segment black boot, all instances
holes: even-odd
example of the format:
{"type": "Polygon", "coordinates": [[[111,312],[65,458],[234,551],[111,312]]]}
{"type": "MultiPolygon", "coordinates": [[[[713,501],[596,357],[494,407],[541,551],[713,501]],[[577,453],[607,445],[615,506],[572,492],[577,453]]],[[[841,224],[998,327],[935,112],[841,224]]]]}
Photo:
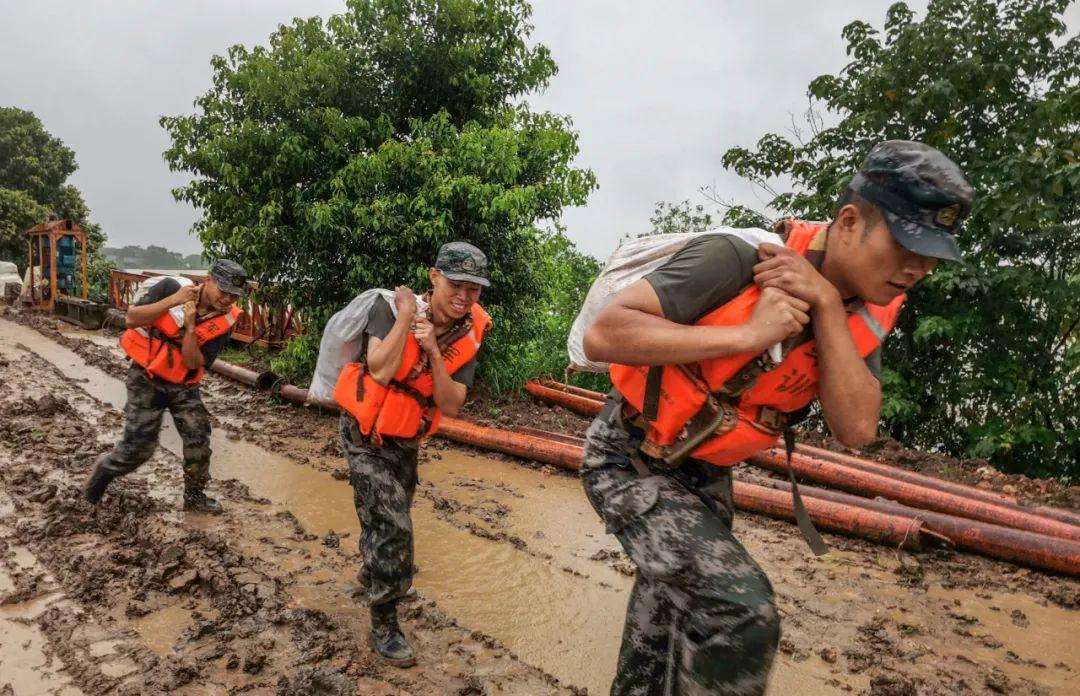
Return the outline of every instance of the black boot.
{"type": "Polygon", "coordinates": [[[411,647],[403,635],[397,620],[396,601],[371,607],[371,629],[370,636],[372,648],[379,656],[392,665],[403,668],[415,665],[416,661],[411,647]]]}
{"type": "Polygon", "coordinates": [[[221,505],[214,499],[206,495],[201,487],[198,488],[185,486],[183,506],[184,510],[204,513],[209,514],[221,514],[223,510],[221,505]]]}
{"type": "Polygon", "coordinates": [[[111,481],[118,477],[116,475],[105,470],[100,462],[95,468],[84,489],[84,493],[86,500],[95,505],[99,502],[111,481]]]}

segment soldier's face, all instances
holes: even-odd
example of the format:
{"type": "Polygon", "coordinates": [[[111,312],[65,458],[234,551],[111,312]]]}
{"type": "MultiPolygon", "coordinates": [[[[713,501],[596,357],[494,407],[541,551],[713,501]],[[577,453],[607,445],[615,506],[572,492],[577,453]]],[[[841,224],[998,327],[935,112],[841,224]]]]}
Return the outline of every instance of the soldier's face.
{"type": "Polygon", "coordinates": [[[214,309],[220,311],[226,311],[237,301],[238,296],[221,290],[213,278],[209,278],[204,288],[204,292],[208,294],[208,301],[210,306],[214,309]]]}
{"type": "Polygon", "coordinates": [[[431,269],[430,276],[433,285],[432,304],[433,310],[454,320],[460,319],[470,312],[471,308],[480,298],[482,287],[475,283],[467,281],[458,281],[449,279],[436,269],[431,269]]]}
{"type": "Polygon", "coordinates": [[[880,216],[867,220],[855,209],[858,220],[848,219],[845,225],[843,215],[837,216],[841,223],[839,231],[842,243],[837,250],[842,253],[848,294],[873,304],[886,305],[898,296],[907,292],[933,270],[939,260],[911,252],[898,243],[892,235],[884,218],[880,216]]]}
{"type": "Polygon", "coordinates": [[[906,249],[894,239],[885,221],[881,219],[866,236],[862,244],[864,252],[861,264],[864,268],[856,274],[856,294],[868,302],[880,305],[886,305],[898,296],[907,292],[933,270],[937,263],[937,259],[919,255],[906,249]]]}

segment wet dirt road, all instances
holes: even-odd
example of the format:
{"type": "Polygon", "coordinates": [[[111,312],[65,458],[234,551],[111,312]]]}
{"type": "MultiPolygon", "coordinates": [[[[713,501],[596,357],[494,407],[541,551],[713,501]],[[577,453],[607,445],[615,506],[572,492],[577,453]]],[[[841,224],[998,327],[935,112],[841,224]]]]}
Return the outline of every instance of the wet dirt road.
{"type": "MultiPolygon", "coordinates": [[[[354,550],[359,529],[334,442],[335,421],[300,409],[267,403],[264,397],[211,377],[204,395],[218,422],[213,443],[215,491],[229,506],[223,519],[180,514],[176,433],[163,433],[163,450],[137,474],[121,481],[109,517],[115,525],[78,542],[91,549],[112,547],[193,537],[206,554],[169,552],[166,573],[160,555],[127,562],[145,582],[115,580],[126,587],[104,615],[93,604],[85,610],[124,640],[102,655],[52,647],[53,641],[82,643],[57,631],[48,615],[22,622],[41,631],[47,671],[63,675],[85,664],[103,666],[126,658],[143,672],[110,678],[120,683],[176,683],[196,673],[182,688],[203,694],[210,685],[224,694],[251,683],[288,689],[326,679],[325,693],[353,693],[335,674],[360,683],[360,693],[559,693],[553,679],[603,694],[610,683],[632,569],[589,508],[575,479],[452,449],[434,441],[425,451],[415,514],[419,600],[406,627],[422,652],[419,667],[396,674],[374,665],[359,642],[366,628],[365,608],[349,598],[358,559],[354,550]],[[152,518],[131,541],[124,518],[134,514],[152,518]],[[238,601],[251,595],[254,611],[228,599],[235,588],[238,601]]],[[[965,556],[917,557],[836,538],[830,558],[812,559],[788,525],[742,516],[736,530],[773,579],[786,626],[770,694],[1073,693],[1080,682],[1076,625],[1077,583],[965,556]]],[[[14,500],[40,493],[42,476],[56,480],[58,491],[45,504],[30,503],[2,520],[7,540],[21,541],[45,558],[83,533],[63,535],[49,502],[62,499],[62,520],[88,521],[73,490],[118,430],[123,385],[28,327],[0,319],[0,355],[5,383],[68,403],[62,421],[80,420],[79,447],[52,445],[56,420],[31,409],[14,418],[30,428],[12,448],[9,432],[0,451],[5,487],[14,500]],[[21,530],[12,517],[42,521],[35,529],[21,530]],[[52,446],[64,464],[39,459],[52,446]],[[35,470],[23,483],[17,472],[35,470]]],[[[95,335],[57,336],[114,374],[121,369],[114,338],[95,335]]],[[[55,560],[44,564],[67,601],[85,606],[78,570],[51,571],[55,560]]],[[[13,654],[6,640],[0,656],[13,654]]]]}

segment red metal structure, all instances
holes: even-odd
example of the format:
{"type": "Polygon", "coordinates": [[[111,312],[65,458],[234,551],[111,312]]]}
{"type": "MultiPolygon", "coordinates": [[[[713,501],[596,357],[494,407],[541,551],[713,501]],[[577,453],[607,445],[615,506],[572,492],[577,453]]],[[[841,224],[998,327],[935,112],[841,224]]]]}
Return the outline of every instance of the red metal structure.
{"type": "MultiPolygon", "coordinates": [[[[279,304],[263,304],[249,299],[240,301],[246,312],[238,323],[232,337],[236,340],[265,348],[280,347],[289,340],[303,332],[302,323],[290,306],[279,304]]],[[[111,306],[125,311],[134,300],[140,285],[151,277],[167,275],[159,272],[147,271],[135,273],[113,270],[110,275],[109,286],[109,301],[111,306]]],[[[204,283],[207,279],[206,274],[190,273],[176,273],[197,283],[204,283]]],[[[252,281],[248,286],[253,290],[258,291],[258,285],[252,281]]]]}

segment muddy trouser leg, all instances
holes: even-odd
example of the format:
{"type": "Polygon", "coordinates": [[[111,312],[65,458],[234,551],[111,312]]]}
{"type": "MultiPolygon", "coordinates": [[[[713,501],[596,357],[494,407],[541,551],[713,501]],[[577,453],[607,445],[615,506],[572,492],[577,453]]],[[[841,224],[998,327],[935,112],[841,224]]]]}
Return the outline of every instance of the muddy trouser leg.
{"type": "Polygon", "coordinates": [[[183,464],[185,492],[192,493],[201,493],[210,479],[209,468],[211,452],[210,443],[211,427],[209,415],[202,401],[198,385],[179,390],[170,398],[169,409],[183,444],[183,464]]]}
{"type": "Polygon", "coordinates": [[[349,468],[349,479],[354,491],[354,502],[361,525],[359,548],[363,559],[363,578],[371,606],[395,602],[406,595],[412,583],[414,550],[413,533],[410,511],[417,483],[417,448],[393,445],[375,446],[365,442],[351,416],[343,414],[341,421],[341,440],[349,468]]]}
{"type": "Polygon", "coordinates": [[[730,471],[696,463],[686,468],[694,477],[674,473],[640,477],[629,464],[629,455],[641,444],[641,431],[612,423],[618,416],[610,406],[594,422],[587,433],[582,479],[589,500],[637,566],[639,575],[628,612],[612,695],[677,694],[681,696],[704,694],[751,696],[763,694],[779,638],[779,619],[768,579],[731,532],[732,508],[730,471]]]}
{"type": "Polygon", "coordinates": [[[127,401],[124,410],[125,422],[122,440],[97,462],[98,468],[113,476],[123,476],[133,471],[150,458],[156,449],[164,410],[168,402],[168,396],[156,388],[140,366],[132,364],[126,377],[127,401]]]}

